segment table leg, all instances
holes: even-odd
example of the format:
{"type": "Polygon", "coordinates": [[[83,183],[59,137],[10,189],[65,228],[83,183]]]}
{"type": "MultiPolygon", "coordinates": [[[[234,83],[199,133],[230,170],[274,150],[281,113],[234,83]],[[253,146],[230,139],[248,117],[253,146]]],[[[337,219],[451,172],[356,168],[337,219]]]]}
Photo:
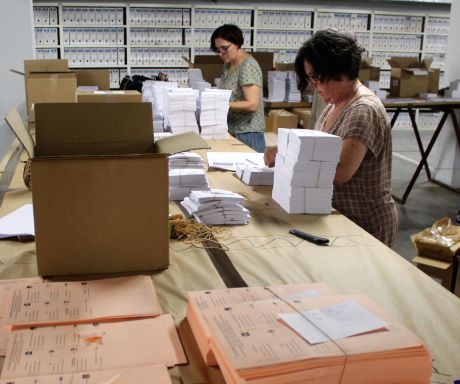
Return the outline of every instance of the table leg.
{"type": "MultiPolygon", "coordinates": [[[[412,108],[408,108],[408,114],[409,114],[412,126],[419,150],[423,160],[424,150],[423,145],[418,128],[415,117],[415,112],[412,108]]],[[[425,170],[429,181],[430,179],[431,181],[431,175],[427,161],[425,160],[423,164],[424,164],[425,170]]]]}

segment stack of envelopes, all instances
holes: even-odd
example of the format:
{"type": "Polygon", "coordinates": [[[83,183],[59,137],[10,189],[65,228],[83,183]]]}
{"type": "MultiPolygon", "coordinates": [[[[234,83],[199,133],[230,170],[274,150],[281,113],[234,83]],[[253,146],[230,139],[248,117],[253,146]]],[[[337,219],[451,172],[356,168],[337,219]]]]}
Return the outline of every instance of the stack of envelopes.
{"type": "Polygon", "coordinates": [[[285,100],[289,102],[300,102],[301,100],[301,95],[299,90],[298,89],[297,84],[296,73],[293,71],[289,71],[287,72],[286,85],[286,95],[285,100]]]}
{"type": "Polygon", "coordinates": [[[268,71],[268,91],[269,93],[268,100],[274,102],[280,102],[285,100],[286,92],[286,86],[287,72],[283,71],[268,71]]]}
{"type": "Polygon", "coordinates": [[[196,117],[197,101],[199,91],[189,88],[175,88],[173,89],[169,89],[165,94],[164,111],[165,115],[166,125],[172,132],[174,135],[191,131],[199,133],[196,117]]]}
{"type": "Polygon", "coordinates": [[[209,190],[209,184],[205,172],[203,159],[196,153],[188,152],[184,152],[169,156],[169,192],[170,200],[182,200],[194,190],[200,190],[204,191],[209,190]]]}
{"type": "Polygon", "coordinates": [[[231,94],[231,90],[212,89],[208,89],[200,93],[200,115],[199,122],[201,129],[201,135],[206,138],[226,138],[228,133],[227,117],[229,106],[229,102],[231,94]]]}
{"type": "Polygon", "coordinates": [[[288,299],[293,299],[331,295],[336,294],[327,284],[320,282],[318,283],[292,284],[264,287],[231,288],[199,291],[188,291],[187,296],[188,301],[187,308],[187,318],[201,353],[206,365],[218,365],[215,357],[209,345],[211,334],[205,318],[208,311],[214,309],[223,308],[227,308],[232,305],[244,302],[251,302],[261,300],[272,300],[277,298],[288,299]]]}
{"type": "Polygon", "coordinates": [[[208,191],[192,191],[189,197],[186,197],[181,203],[185,210],[199,222],[208,225],[247,224],[250,216],[248,210],[239,204],[246,199],[242,195],[229,191],[216,189],[212,189],[208,191]]]}
{"type": "MultiPolygon", "coordinates": [[[[223,307],[214,306],[202,312],[209,334],[209,345],[227,383],[288,384],[292,383],[319,384],[369,384],[428,384],[431,376],[431,357],[421,341],[405,327],[388,316],[385,311],[364,295],[334,295],[310,298],[263,300],[230,304],[223,307]]],[[[204,307],[206,303],[198,301],[204,307]]]]}
{"type": "Polygon", "coordinates": [[[153,112],[153,123],[155,132],[163,132],[164,105],[165,99],[164,93],[169,89],[178,88],[178,82],[148,81],[144,81],[142,88],[142,97],[144,102],[148,102],[152,104],[153,112]]]}
{"type": "Polygon", "coordinates": [[[246,184],[249,185],[266,185],[268,186],[273,185],[274,175],[274,168],[270,168],[266,166],[259,166],[249,162],[249,161],[242,162],[236,163],[236,176],[246,184]]]}
{"type": "Polygon", "coordinates": [[[341,138],[321,131],[298,129],[283,129],[278,129],[278,152],[276,157],[274,183],[272,197],[284,210],[291,213],[330,214],[332,203],[333,183],[336,167],[340,157],[341,145],[341,138]]]}

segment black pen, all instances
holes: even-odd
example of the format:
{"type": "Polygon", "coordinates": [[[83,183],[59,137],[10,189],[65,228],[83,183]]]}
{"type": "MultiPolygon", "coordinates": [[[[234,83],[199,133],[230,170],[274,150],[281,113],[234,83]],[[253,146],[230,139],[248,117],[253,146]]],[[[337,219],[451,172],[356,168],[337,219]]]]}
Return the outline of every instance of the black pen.
{"type": "Polygon", "coordinates": [[[329,243],[329,239],[317,236],[295,229],[292,229],[288,232],[291,234],[302,239],[313,243],[317,245],[326,245],[329,243]]]}

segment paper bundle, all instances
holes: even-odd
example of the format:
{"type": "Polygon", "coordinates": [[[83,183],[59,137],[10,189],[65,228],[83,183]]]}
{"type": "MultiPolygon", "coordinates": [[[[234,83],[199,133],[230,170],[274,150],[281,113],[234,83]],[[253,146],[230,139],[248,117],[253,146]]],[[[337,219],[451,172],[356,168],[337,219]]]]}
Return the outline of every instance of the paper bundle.
{"type": "Polygon", "coordinates": [[[189,215],[194,217],[199,223],[203,223],[208,225],[247,224],[250,216],[248,210],[239,204],[246,199],[242,196],[233,192],[224,190],[212,189],[208,191],[192,191],[189,197],[186,197],[181,203],[182,207],[187,211],[189,215]]]}
{"type": "Polygon", "coordinates": [[[294,284],[265,287],[253,287],[241,288],[221,289],[201,291],[192,291],[187,293],[188,304],[187,305],[187,318],[203,358],[207,365],[217,365],[217,362],[210,348],[209,343],[211,336],[210,331],[205,318],[208,311],[217,308],[227,308],[232,305],[243,302],[251,302],[261,300],[273,300],[277,298],[290,299],[294,299],[310,297],[316,297],[324,295],[332,295],[336,293],[325,283],[311,283],[307,284],[294,284]]]}
{"type": "Polygon", "coordinates": [[[143,101],[148,102],[152,104],[153,112],[153,122],[154,132],[163,132],[164,130],[163,124],[164,114],[164,106],[165,98],[164,93],[169,89],[173,89],[178,87],[178,82],[152,81],[144,81],[142,88],[142,95],[143,101]]]}
{"type": "Polygon", "coordinates": [[[206,89],[207,88],[211,88],[211,84],[210,83],[205,81],[202,75],[202,73],[201,69],[197,68],[189,68],[188,71],[189,82],[189,86],[193,89],[196,89],[202,91],[206,89]]]}
{"type": "Polygon", "coordinates": [[[190,131],[199,132],[195,113],[197,109],[197,99],[199,91],[188,88],[178,88],[174,89],[170,89],[164,94],[165,98],[164,106],[165,122],[166,127],[174,134],[184,133],[190,131]]]}
{"type": "Polygon", "coordinates": [[[289,102],[300,102],[301,100],[301,95],[299,90],[298,89],[297,84],[296,73],[293,71],[289,71],[287,72],[286,85],[286,95],[285,100],[289,102]]]}
{"type": "Polygon", "coordinates": [[[245,162],[236,164],[236,176],[244,183],[248,185],[265,185],[269,186],[273,185],[274,179],[274,168],[270,168],[266,166],[261,166],[245,161],[245,162]]]}
{"type": "Polygon", "coordinates": [[[208,89],[200,93],[200,104],[199,122],[201,129],[201,135],[205,138],[226,138],[228,134],[227,118],[229,107],[229,102],[232,90],[208,89]]]}
{"type": "Polygon", "coordinates": [[[227,384],[239,383],[278,384],[302,383],[313,384],[337,383],[346,384],[401,384],[428,384],[431,376],[431,357],[421,341],[406,328],[388,316],[385,311],[364,295],[331,295],[309,298],[263,300],[237,303],[208,309],[202,313],[209,332],[209,344],[227,384]]]}
{"type": "Polygon", "coordinates": [[[285,100],[286,92],[286,86],[287,72],[283,71],[268,71],[268,89],[269,93],[268,100],[274,102],[280,102],[285,100]]]}
{"type": "Polygon", "coordinates": [[[341,138],[321,131],[298,129],[282,129],[278,129],[278,151],[275,163],[275,172],[272,197],[287,213],[329,214],[332,206],[333,183],[336,167],[340,157],[341,145],[341,138]]]}
{"type": "Polygon", "coordinates": [[[196,153],[188,152],[184,152],[169,156],[169,192],[170,200],[182,200],[195,190],[205,191],[209,190],[209,184],[205,172],[203,159],[196,153]]]}

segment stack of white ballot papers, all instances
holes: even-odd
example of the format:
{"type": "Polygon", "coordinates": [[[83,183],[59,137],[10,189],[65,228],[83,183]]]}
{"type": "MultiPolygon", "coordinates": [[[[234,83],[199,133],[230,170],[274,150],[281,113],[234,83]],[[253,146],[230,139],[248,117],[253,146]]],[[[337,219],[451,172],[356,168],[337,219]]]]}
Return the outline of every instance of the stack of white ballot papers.
{"type": "Polygon", "coordinates": [[[154,132],[163,132],[164,130],[163,124],[164,112],[164,106],[165,98],[164,93],[169,89],[178,88],[178,82],[151,81],[144,81],[142,88],[142,98],[144,102],[148,102],[152,104],[153,112],[153,122],[154,132]]]}
{"type": "Polygon", "coordinates": [[[330,214],[332,206],[333,183],[336,167],[340,157],[342,142],[340,137],[319,131],[300,129],[278,129],[278,152],[276,156],[274,182],[272,197],[287,213],[330,214]]]}
{"type": "Polygon", "coordinates": [[[205,172],[203,159],[196,153],[188,152],[184,152],[169,156],[169,190],[170,200],[182,200],[193,191],[196,190],[204,191],[209,190],[209,184],[205,172]]]}
{"type": "Polygon", "coordinates": [[[247,161],[236,164],[236,176],[244,183],[248,185],[264,185],[269,186],[273,185],[274,179],[274,168],[270,168],[266,166],[254,165],[252,162],[247,161]]]}
{"type": "Polygon", "coordinates": [[[208,191],[192,191],[189,197],[187,197],[180,203],[191,217],[192,216],[200,223],[211,225],[244,224],[247,224],[250,216],[249,211],[239,204],[246,199],[239,194],[226,190],[212,189],[208,191]]]}
{"type": "Polygon", "coordinates": [[[269,93],[268,100],[274,102],[280,102],[285,100],[286,88],[286,84],[287,72],[283,71],[268,71],[268,91],[269,93]]]}
{"type": "Polygon", "coordinates": [[[289,71],[287,72],[286,85],[286,96],[285,100],[289,102],[300,102],[301,100],[301,95],[299,89],[298,91],[296,75],[294,71],[289,71]]]}
{"type": "Polygon", "coordinates": [[[232,90],[208,89],[200,93],[200,105],[199,122],[201,129],[201,135],[205,138],[212,138],[216,139],[221,138],[226,138],[228,134],[227,116],[229,108],[229,103],[232,90]]]}
{"type": "Polygon", "coordinates": [[[197,102],[199,91],[189,88],[176,88],[174,89],[170,89],[165,94],[164,110],[166,125],[174,135],[191,131],[198,133],[199,132],[196,118],[197,102]]]}

